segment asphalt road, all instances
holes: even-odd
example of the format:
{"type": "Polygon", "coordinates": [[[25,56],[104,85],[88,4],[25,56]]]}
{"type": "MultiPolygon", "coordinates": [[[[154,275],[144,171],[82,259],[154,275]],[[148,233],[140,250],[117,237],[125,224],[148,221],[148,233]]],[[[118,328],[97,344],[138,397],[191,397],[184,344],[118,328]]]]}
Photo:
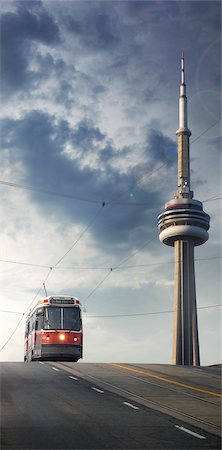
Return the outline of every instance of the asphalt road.
{"type": "MultiPolygon", "coordinates": [[[[76,364],[42,363],[1,363],[1,449],[22,449],[26,450],[39,449],[137,449],[221,449],[220,438],[214,434],[173,416],[169,413],[162,412],[151,402],[149,406],[143,401],[145,395],[138,395],[133,392],[137,383],[141,385],[141,379],[146,376],[137,372],[145,372],[144,366],[114,366],[107,364],[76,364]],[[113,383],[113,375],[120,378],[113,383]],[[124,377],[128,378],[124,385],[124,377]],[[132,388],[126,389],[130,383],[132,388]]],[[[159,397],[163,397],[163,388],[161,384],[170,385],[167,381],[150,377],[154,383],[159,383],[161,387],[151,386],[155,390],[155,399],[159,388],[159,397]]],[[[200,388],[200,384],[196,383],[199,387],[194,394],[210,400],[210,408],[216,397],[200,391],[209,390],[200,388]]],[[[188,389],[179,385],[186,384],[177,378],[176,384],[170,384],[179,391],[173,393],[175,400],[180,390],[188,389]]],[[[217,386],[211,386],[209,392],[217,392],[217,386]]],[[[150,384],[142,382],[143,388],[147,386],[151,388],[150,384]]],[[[170,391],[164,391],[165,398],[170,391]]],[[[166,376],[157,375],[160,379],[166,376]]],[[[158,373],[153,371],[150,375],[158,373]]]]}

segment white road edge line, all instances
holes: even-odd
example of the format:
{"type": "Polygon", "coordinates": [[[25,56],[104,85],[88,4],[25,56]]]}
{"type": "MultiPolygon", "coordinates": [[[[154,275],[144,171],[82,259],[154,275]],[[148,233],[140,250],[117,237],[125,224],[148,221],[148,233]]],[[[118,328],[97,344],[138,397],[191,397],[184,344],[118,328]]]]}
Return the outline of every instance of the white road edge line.
{"type": "Polygon", "coordinates": [[[136,410],[140,409],[138,408],[140,407],[135,406],[132,404],[128,402],[123,402],[124,405],[125,403],[125,405],[130,407],[136,410]]]}
{"type": "Polygon", "coordinates": [[[201,439],[205,439],[207,438],[203,436],[188,429],[184,427],[178,426],[180,425],[175,425],[175,427],[195,437],[201,439]]]}
{"type": "Polygon", "coordinates": [[[78,378],[77,378],[73,376],[69,376],[69,378],[74,380],[77,381],[78,381],[78,378]]]}
{"type": "Polygon", "coordinates": [[[104,391],[99,389],[95,387],[91,387],[91,389],[99,393],[104,393],[104,391]]]}
{"type": "Polygon", "coordinates": [[[56,371],[59,371],[59,369],[53,366],[52,369],[56,371]]]}
{"type": "Polygon", "coordinates": [[[38,362],[43,365],[44,365],[44,362],[40,361],[38,362]]]}

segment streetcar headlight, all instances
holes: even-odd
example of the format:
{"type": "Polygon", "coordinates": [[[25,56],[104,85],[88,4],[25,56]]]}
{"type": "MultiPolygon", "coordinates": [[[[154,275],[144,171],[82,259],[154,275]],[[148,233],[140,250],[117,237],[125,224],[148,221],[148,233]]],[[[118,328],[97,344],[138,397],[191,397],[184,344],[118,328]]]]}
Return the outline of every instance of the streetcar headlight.
{"type": "Polygon", "coordinates": [[[59,337],[60,340],[63,341],[65,340],[65,335],[64,334],[60,334],[59,337]]]}
{"type": "Polygon", "coordinates": [[[73,339],[75,342],[79,340],[78,339],[77,337],[73,337],[75,338],[73,339]]]}

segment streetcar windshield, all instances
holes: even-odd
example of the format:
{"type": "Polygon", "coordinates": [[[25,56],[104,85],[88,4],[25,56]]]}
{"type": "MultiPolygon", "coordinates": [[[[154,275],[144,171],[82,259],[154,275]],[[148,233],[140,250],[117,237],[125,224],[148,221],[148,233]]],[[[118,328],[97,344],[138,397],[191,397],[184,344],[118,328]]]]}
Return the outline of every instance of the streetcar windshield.
{"type": "Polygon", "coordinates": [[[44,317],[44,329],[54,329],[58,330],[59,329],[74,330],[79,331],[81,330],[81,326],[80,309],[77,307],[70,307],[66,308],[60,307],[46,307],[44,317]]]}

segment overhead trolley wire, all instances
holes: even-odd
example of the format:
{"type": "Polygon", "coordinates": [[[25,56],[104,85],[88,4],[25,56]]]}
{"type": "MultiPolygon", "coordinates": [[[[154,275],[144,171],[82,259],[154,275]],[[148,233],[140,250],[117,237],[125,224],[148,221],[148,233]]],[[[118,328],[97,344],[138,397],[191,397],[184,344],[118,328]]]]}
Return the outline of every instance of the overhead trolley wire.
{"type": "MultiPolygon", "coordinates": [[[[133,317],[140,316],[155,315],[173,313],[176,311],[174,310],[163,310],[161,311],[153,311],[140,313],[124,314],[119,314],[91,315],[84,315],[83,318],[107,318],[126,317],[133,317]]],[[[215,305],[210,305],[199,307],[197,307],[198,311],[200,309],[208,309],[222,307],[222,304],[217,304],[215,305]]],[[[0,313],[10,313],[23,315],[26,313],[21,312],[0,310],[0,313]]]]}
{"type": "MultiPolygon", "coordinates": [[[[38,295],[42,288],[42,284],[41,286],[38,290],[34,297],[26,309],[22,316],[19,320],[17,324],[12,332],[8,338],[5,342],[1,347],[0,350],[0,354],[2,351],[7,345],[11,340],[14,335],[19,327],[24,317],[27,313],[36,299],[38,295]]],[[[50,269],[45,278],[44,283],[46,282],[51,272],[51,269],[50,269]]]]}
{"type": "Polygon", "coordinates": [[[43,265],[32,263],[23,262],[11,260],[8,260],[0,259],[0,262],[13,264],[20,265],[35,267],[38,268],[36,267],[43,268],[50,268],[50,266],[43,265]]]}
{"type": "Polygon", "coordinates": [[[52,267],[53,269],[57,267],[58,265],[76,245],[82,238],[84,235],[86,233],[96,220],[101,212],[105,205],[105,202],[103,202],[101,207],[96,213],[90,221],[86,228],[81,232],[79,236],[72,245],[58,261],[52,267]]]}
{"type": "Polygon", "coordinates": [[[88,302],[88,300],[93,294],[105,281],[111,274],[113,270],[114,269],[110,268],[109,271],[101,281],[97,284],[83,300],[84,306],[86,302],[87,300],[88,302]]]}
{"type": "Polygon", "coordinates": [[[19,320],[16,326],[13,331],[10,335],[8,339],[5,342],[0,349],[0,354],[2,351],[7,345],[11,340],[14,335],[19,327],[20,323],[21,325],[22,319],[23,321],[24,313],[21,318],[19,320]]]}
{"type": "Polygon", "coordinates": [[[142,181],[143,179],[144,178],[148,176],[148,175],[151,176],[162,168],[166,166],[169,163],[167,162],[160,165],[160,166],[152,170],[147,172],[142,175],[138,176],[134,182],[130,187],[117,197],[115,197],[111,200],[106,203],[109,205],[126,205],[130,204],[135,205],[142,205],[142,203],[138,203],[134,202],[135,203],[129,203],[116,201],[116,199],[121,197],[132,190],[132,188],[138,185],[138,183],[142,181]]]}
{"type": "Polygon", "coordinates": [[[156,233],[153,237],[144,243],[132,254],[128,257],[123,259],[122,261],[113,268],[113,270],[116,270],[121,266],[127,261],[137,254],[139,251],[143,249],[148,245],[155,240],[158,235],[156,233]]]}
{"type": "Polygon", "coordinates": [[[222,193],[220,193],[218,194],[213,196],[209,198],[202,201],[202,203],[207,203],[205,202],[220,200],[222,196],[222,193]]]}
{"type": "MultiPolygon", "coordinates": [[[[85,318],[109,318],[126,317],[130,317],[143,316],[152,315],[167,314],[177,312],[174,310],[163,310],[161,311],[145,312],[141,313],[127,314],[120,314],[102,315],[88,315],[82,316],[85,318]]],[[[217,308],[222,306],[222,304],[217,304],[215,305],[210,305],[199,307],[197,307],[198,310],[203,309],[217,308]]]]}
{"type": "Polygon", "coordinates": [[[111,274],[112,272],[116,270],[125,262],[136,254],[142,249],[149,244],[156,238],[156,233],[155,236],[150,240],[141,246],[140,246],[138,250],[128,257],[123,259],[118,265],[114,265],[116,266],[110,268],[109,271],[103,279],[97,284],[95,288],[92,289],[88,295],[83,301],[84,305],[88,300],[94,293],[105,281],[111,274]]]}
{"type": "MultiPolygon", "coordinates": [[[[105,271],[110,270],[110,267],[106,266],[103,267],[99,266],[84,266],[86,267],[78,266],[61,266],[59,267],[54,267],[51,269],[56,270],[107,270],[105,271]]],[[[141,267],[158,266],[172,264],[176,261],[162,261],[164,262],[154,263],[148,263],[131,265],[123,266],[119,267],[117,266],[112,269],[114,270],[120,269],[134,268],[141,267]]],[[[5,260],[1,259],[0,262],[13,264],[18,265],[24,265],[43,268],[47,268],[50,269],[50,266],[45,266],[41,265],[22,262],[10,260],[5,260]]],[[[210,256],[212,257],[202,258],[194,258],[194,261],[209,261],[218,259],[222,259],[222,256],[210,256]]],[[[144,248],[148,244],[146,243],[142,248],[144,248]]],[[[130,256],[129,258],[126,259],[130,259],[130,256]]]]}
{"type": "Polygon", "coordinates": [[[84,202],[97,204],[102,203],[102,201],[94,199],[86,198],[71,194],[58,192],[57,191],[53,191],[38,187],[23,185],[24,184],[13,183],[6,181],[0,180],[0,184],[3,185],[10,187],[37,192],[41,193],[42,194],[47,194],[60,197],[72,199],[84,202]]]}
{"type": "Polygon", "coordinates": [[[215,126],[217,124],[221,121],[221,119],[220,117],[217,121],[212,124],[206,129],[198,136],[196,138],[192,139],[190,143],[192,144],[202,137],[202,136],[215,126]]]}

